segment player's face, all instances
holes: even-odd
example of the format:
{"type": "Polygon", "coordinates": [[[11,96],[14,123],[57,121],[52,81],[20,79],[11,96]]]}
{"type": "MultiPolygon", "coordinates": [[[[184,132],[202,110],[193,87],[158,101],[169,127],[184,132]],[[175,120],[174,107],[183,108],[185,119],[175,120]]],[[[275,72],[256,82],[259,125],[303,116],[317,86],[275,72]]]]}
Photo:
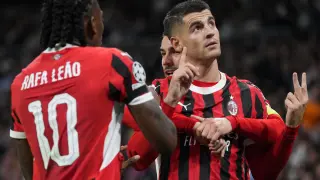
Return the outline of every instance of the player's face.
{"type": "Polygon", "coordinates": [[[220,39],[219,32],[216,26],[215,20],[210,10],[204,10],[201,12],[191,13],[187,15],[183,18],[184,23],[181,29],[182,32],[180,36],[181,41],[182,45],[187,47],[188,52],[188,56],[189,56],[195,59],[205,60],[219,57],[221,53],[220,44],[220,39]]]}
{"type": "Polygon", "coordinates": [[[102,37],[104,29],[103,18],[103,13],[97,0],[92,0],[92,15],[90,21],[87,25],[86,27],[88,32],[90,28],[90,33],[86,33],[88,34],[87,37],[88,44],[91,46],[101,46],[102,44],[102,37]]]}
{"type": "Polygon", "coordinates": [[[162,66],[165,77],[172,75],[175,70],[177,69],[179,61],[179,53],[176,52],[172,46],[170,41],[167,36],[164,36],[162,39],[160,50],[160,51],[162,58],[162,66]]]}

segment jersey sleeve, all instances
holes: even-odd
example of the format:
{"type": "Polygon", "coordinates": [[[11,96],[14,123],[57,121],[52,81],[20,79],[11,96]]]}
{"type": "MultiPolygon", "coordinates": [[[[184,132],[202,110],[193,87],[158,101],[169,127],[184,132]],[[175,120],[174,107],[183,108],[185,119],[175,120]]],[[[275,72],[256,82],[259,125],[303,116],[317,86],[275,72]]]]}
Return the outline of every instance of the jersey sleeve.
{"type": "Polygon", "coordinates": [[[146,79],[146,74],[144,69],[142,65],[137,61],[133,62],[131,57],[128,53],[122,52],[119,50],[115,49],[112,54],[112,59],[111,63],[112,69],[110,73],[109,88],[109,98],[118,101],[123,102],[129,105],[138,105],[153,99],[152,93],[148,91],[148,89],[145,83],[146,79]]]}
{"type": "Polygon", "coordinates": [[[13,87],[15,86],[13,84],[11,87],[11,109],[12,125],[10,129],[10,137],[16,139],[26,139],[26,137],[23,126],[15,110],[16,102],[17,104],[16,97],[16,93],[13,87]]]}

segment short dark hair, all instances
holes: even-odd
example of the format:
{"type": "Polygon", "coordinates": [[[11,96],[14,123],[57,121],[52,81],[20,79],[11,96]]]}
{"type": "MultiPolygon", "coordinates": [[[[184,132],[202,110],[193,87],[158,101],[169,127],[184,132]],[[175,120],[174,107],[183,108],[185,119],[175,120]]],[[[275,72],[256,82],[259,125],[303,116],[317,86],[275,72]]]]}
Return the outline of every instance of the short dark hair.
{"type": "Polygon", "coordinates": [[[201,0],[190,0],[183,2],[176,5],[168,12],[163,22],[164,30],[164,31],[163,35],[167,36],[170,38],[172,35],[172,31],[175,25],[176,26],[178,24],[182,24],[183,22],[183,17],[191,13],[198,12],[200,12],[207,9],[210,10],[210,6],[205,2],[201,0]]]}
{"type": "Polygon", "coordinates": [[[64,47],[68,43],[73,43],[76,39],[81,47],[86,45],[84,30],[84,24],[83,20],[84,16],[90,14],[91,8],[91,0],[44,0],[42,10],[42,27],[41,31],[40,44],[43,49],[50,47],[51,48],[55,47],[58,42],[60,47],[64,47]]]}

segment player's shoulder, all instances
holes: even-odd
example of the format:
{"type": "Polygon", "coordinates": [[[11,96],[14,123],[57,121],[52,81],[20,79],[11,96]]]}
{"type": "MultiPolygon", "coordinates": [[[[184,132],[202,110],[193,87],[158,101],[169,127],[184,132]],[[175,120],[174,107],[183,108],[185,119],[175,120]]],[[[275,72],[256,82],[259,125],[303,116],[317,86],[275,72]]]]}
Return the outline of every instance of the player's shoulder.
{"type": "Polygon", "coordinates": [[[11,84],[11,91],[13,91],[19,87],[19,89],[21,85],[24,80],[25,77],[28,72],[33,70],[33,69],[37,68],[38,64],[39,65],[41,57],[41,54],[40,54],[18,73],[14,78],[11,84]]]}
{"type": "Polygon", "coordinates": [[[84,50],[91,54],[95,54],[93,55],[104,58],[107,56],[111,56],[114,55],[120,57],[120,58],[125,57],[132,59],[132,58],[128,53],[117,48],[101,47],[85,47],[85,49],[84,50]]]}

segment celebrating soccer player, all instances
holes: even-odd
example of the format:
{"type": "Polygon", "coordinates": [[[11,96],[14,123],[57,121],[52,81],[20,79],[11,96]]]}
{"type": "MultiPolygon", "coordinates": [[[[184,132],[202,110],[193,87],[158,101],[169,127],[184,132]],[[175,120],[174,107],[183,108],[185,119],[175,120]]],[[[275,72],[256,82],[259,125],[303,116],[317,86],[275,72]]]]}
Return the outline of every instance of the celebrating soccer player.
{"type": "Polygon", "coordinates": [[[140,63],[132,61],[130,56],[126,53],[114,48],[108,48],[92,47],[101,45],[103,26],[102,12],[97,0],[45,0],[43,6],[43,13],[41,39],[41,44],[45,50],[14,79],[11,88],[12,116],[14,120],[14,125],[10,132],[11,137],[17,139],[15,143],[18,151],[18,156],[25,179],[45,179],[49,180],[64,179],[120,179],[120,160],[118,156],[120,149],[120,131],[123,108],[123,103],[127,104],[137,123],[147,139],[152,143],[157,151],[166,154],[171,152],[175,149],[177,140],[176,135],[176,129],[166,115],[162,112],[145,84],[146,75],[140,63]]]}
{"type": "MultiPolygon", "coordinates": [[[[177,94],[181,89],[179,85],[184,79],[174,77],[156,81],[155,86],[157,91],[162,98],[173,99],[165,102],[175,107],[175,111],[186,115],[199,114],[207,119],[196,117],[204,122],[196,126],[196,134],[212,140],[224,134],[228,141],[227,155],[218,164],[216,159],[208,154],[208,150],[203,146],[199,146],[198,142],[192,143],[187,134],[179,135],[180,141],[180,148],[170,157],[162,158],[161,179],[191,178],[200,179],[218,178],[235,179],[248,178],[247,159],[251,167],[255,162],[254,173],[257,178],[274,177],[269,174],[282,169],[283,165],[277,165],[274,161],[266,164],[271,166],[262,166],[270,169],[261,168],[257,163],[258,154],[265,155],[261,158],[267,161],[267,157],[277,158],[281,154],[290,154],[291,146],[296,134],[299,123],[302,118],[304,106],[307,101],[306,78],[304,73],[301,88],[297,82],[297,74],[293,75],[295,90],[294,94],[290,93],[286,100],[288,111],[286,118],[287,127],[286,128],[279,115],[270,107],[259,89],[250,82],[227,77],[223,80],[225,75],[219,72],[217,66],[217,58],[220,54],[219,39],[219,33],[215,26],[214,19],[207,5],[200,1],[189,1],[178,5],[168,13],[165,22],[165,29],[171,40],[175,52],[181,52],[184,46],[191,47],[191,52],[188,51],[188,60],[202,68],[202,76],[196,76],[197,80],[192,83],[186,97],[183,99],[184,103],[174,98],[172,94],[177,94]],[[214,74],[219,74],[217,84],[224,82],[221,88],[203,81],[214,82],[214,74]],[[257,144],[248,146],[253,139],[257,144]],[[244,146],[252,150],[244,151],[244,146]],[[211,111],[211,117],[205,114],[211,111]],[[213,135],[209,129],[215,129],[213,135]],[[274,170],[272,166],[281,167],[274,170]],[[169,81],[171,82],[168,94],[169,81]],[[233,133],[227,135],[232,129],[233,133]],[[188,109],[188,105],[194,107],[188,109]],[[186,99],[190,103],[185,103],[186,99]],[[290,125],[293,121],[294,126],[290,125]]],[[[183,118],[180,124],[188,124],[188,118],[183,118]]],[[[286,160],[287,156],[279,159],[286,160]]]]}

